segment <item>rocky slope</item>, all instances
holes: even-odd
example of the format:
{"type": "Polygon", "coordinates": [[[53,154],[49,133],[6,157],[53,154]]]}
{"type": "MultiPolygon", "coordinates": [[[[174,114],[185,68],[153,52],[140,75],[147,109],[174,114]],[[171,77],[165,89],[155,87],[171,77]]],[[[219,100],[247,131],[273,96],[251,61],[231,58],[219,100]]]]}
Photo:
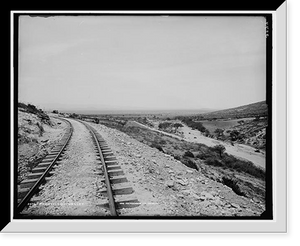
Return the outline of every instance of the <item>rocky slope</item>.
{"type": "Polygon", "coordinates": [[[31,170],[33,168],[39,163],[39,161],[47,155],[52,147],[58,142],[63,135],[65,127],[66,127],[65,123],[53,118],[50,120],[49,116],[44,113],[41,115],[34,112],[30,112],[20,106],[18,109],[18,160],[17,158],[18,166],[18,184],[22,181],[31,170]]]}
{"type": "Polygon", "coordinates": [[[264,151],[266,147],[266,130],[268,126],[268,124],[267,119],[255,119],[253,120],[248,120],[242,121],[239,125],[235,126],[230,129],[226,130],[226,134],[225,135],[230,135],[226,138],[233,140],[232,139],[232,135],[231,137],[229,136],[233,134],[235,138],[234,140],[238,143],[243,143],[253,147],[257,148],[258,151],[264,151]]]}
{"type": "MultiPolygon", "coordinates": [[[[171,156],[163,153],[155,148],[152,148],[132,138],[123,132],[100,125],[89,123],[104,137],[109,145],[113,150],[126,175],[131,182],[138,198],[144,204],[154,204],[164,210],[158,215],[187,216],[259,216],[264,210],[264,205],[261,201],[238,195],[229,187],[208,177],[199,171],[189,168],[171,156]],[[149,191],[152,196],[149,196],[149,191]]],[[[146,212],[142,209],[140,214],[137,209],[133,213],[136,215],[142,215],[146,212]]]]}

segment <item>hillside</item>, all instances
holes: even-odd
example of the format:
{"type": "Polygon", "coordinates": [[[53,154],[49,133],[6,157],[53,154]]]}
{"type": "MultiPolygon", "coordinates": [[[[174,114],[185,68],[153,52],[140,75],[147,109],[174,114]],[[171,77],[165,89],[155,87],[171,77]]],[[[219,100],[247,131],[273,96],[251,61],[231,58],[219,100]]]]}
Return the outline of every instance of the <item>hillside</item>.
{"type": "Polygon", "coordinates": [[[261,101],[261,102],[254,103],[237,107],[223,110],[216,111],[208,113],[201,114],[195,117],[195,118],[202,119],[222,119],[235,118],[254,117],[258,117],[256,116],[264,117],[268,115],[268,106],[265,101],[261,101]]]}
{"type": "Polygon", "coordinates": [[[50,118],[46,113],[41,110],[36,108],[36,106],[30,104],[18,103],[18,143],[18,184],[22,181],[31,170],[38,164],[41,159],[45,157],[58,140],[62,137],[64,129],[64,125],[54,118],[50,118]]]}

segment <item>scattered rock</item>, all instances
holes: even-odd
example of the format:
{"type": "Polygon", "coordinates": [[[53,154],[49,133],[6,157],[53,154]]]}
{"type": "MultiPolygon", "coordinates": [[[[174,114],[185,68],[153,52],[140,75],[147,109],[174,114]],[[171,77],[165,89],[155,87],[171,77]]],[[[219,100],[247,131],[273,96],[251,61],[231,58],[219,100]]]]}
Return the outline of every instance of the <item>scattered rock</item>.
{"type": "Polygon", "coordinates": [[[199,200],[204,201],[206,200],[206,197],[205,196],[201,196],[200,195],[199,200]]]}
{"type": "Polygon", "coordinates": [[[193,193],[190,195],[196,200],[201,200],[201,197],[193,193]]]}
{"type": "Polygon", "coordinates": [[[189,190],[183,190],[180,192],[186,195],[188,195],[192,192],[189,190]]]}
{"type": "Polygon", "coordinates": [[[165,182],[165,186],[166,186],[170,188],[174,186],[174,182],[170,180],[169,180],[165,182]]]}
{"type": "Polygon", "coordinates": [[[183,186],[189,185],[187,184],[189,183],[182,180],[176,180],[176,182],[183,186]]]}
{"type": "Polygon", "coordinates": [[[235,203],[231,203],[231,206],[238,209],[241,209],[239,205],[235,203]]]}
{"type": "Polygon", "coordinates": [[[206,198],[206,199],[210,200],[214,199],[213,195],[211,193],[204,191],[202,193],[201,191],[201,196],[206,198]]]}
{"type": "Polygon", "coordinates": [[[214,191],[210,191],[210,194],[214,196],[217,196],[218,194],[218,192],[214,191]]]}
{"type": "Polygon", "coordinates": [[[181,194],[177,194],[175,195],[179,198],[184,198],[185,196],[181,194]]]}
{"type": "Polygon", "coordinates": [[[214,199],[213,202],[215,205],[219,206],[223,206],[224,204],[223,200],[222,202],[221,199],[218,197],[214,199]]]}
{"type": "Polygon", "coordinates": [[[204,201],[200,203],[200,207],[201,206],[204,208],[208,207],[208,205],[209,207],[211,203],[208,201],[204,201]]]}
{"type": "Polygon", "coordinates": [[[260,203],[260,200],[255,197],[254,196],[252,200],[256,203],[260,203]]]}

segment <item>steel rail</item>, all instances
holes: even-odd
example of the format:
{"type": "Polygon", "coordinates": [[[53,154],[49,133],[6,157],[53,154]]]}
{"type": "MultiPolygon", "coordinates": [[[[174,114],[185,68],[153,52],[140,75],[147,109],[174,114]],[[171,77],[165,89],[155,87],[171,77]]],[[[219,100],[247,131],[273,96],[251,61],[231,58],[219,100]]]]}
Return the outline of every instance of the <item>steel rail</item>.
{"type": "Polygon", "coordinates": [[[87,128],[90,132],[94,139],[99,153],[100,157],[104,170],[104,174],[107,192],[109,209],[111,213],[112,216],[118,216],[117,212],[116,211],[116,207],[112,189],[109,177],[108,172],[103,154],[101,149],[97,138],[94,132],[92,127],[82,121],[81,121],[87,128]]]}
{"type": "Polygon", "coordinates": [[[39,187],[42,183],[49,172],[52,168],[55,163],[62,153],[67,145],[72,135],[73,131],[73,127],[69,121],[65,119],[61,119],[63,120],[69,124],[71,130],[69,135],[63,146],[59,152],[52,161],[49,165],[48,167],[42,175],[31,188],[28,192],[20,202],[17,206],[17,213],[20,213],[28,203],[39,187]]]}

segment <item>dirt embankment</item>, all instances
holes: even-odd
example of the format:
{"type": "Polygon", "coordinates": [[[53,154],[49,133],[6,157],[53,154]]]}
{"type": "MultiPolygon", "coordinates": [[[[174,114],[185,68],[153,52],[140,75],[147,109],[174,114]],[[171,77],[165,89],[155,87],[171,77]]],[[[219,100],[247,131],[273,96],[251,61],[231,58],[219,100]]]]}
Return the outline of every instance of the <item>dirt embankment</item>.
{"type": "Polygon", "coordinates": [[[18,114],[18,160],[17,158],[18,166],[18,184],[22,181],[31,170],[48,154],[50,150],[63,136],[66,125],[64,122],[51,117],[45,121],[45,117],[42,118],[38,115],[34,113],[28,112],[19,107],[18,114]]]}

